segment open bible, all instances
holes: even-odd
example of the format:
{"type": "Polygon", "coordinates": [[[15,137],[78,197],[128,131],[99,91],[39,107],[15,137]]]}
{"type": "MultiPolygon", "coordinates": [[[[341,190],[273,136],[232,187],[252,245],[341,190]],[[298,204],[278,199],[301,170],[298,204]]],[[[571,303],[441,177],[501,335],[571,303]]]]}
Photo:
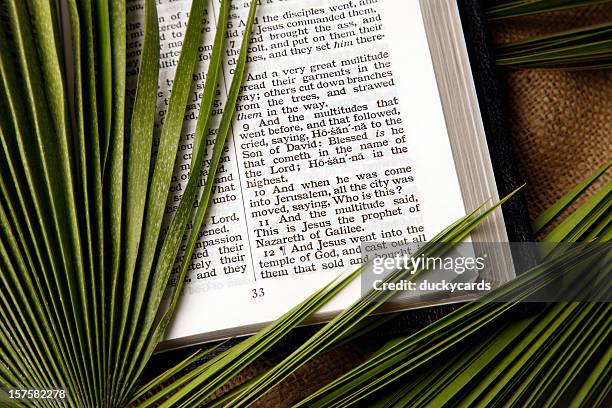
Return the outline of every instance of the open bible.
{"type": "MultiPolygon", "coordinates": [[[[232,134],[218,171],[212,207],[193,257],[176,261],[189,263],[189,271],[178,311],[161,345],[162,349],[252,333],[343,272],[355,269],[364,262],[363,243],[384,241],[423,242],[488,198],[499,199],[491,145],[487,139],[457,2],[450,0],[261,0],[250,46],[248,67],[236,111],[232,134]]],[[[188,172],[207,170],[190,168],[193,133],[219,8],[218,0],[211,0],[208,8],[188,116],[194,120],[185,126],[178,154],[172,194],[165,209],[169,217],[177,209],[188,172]]],[[[187,0],[158,0],[161,47],[158,126],[163,122],[191,2],[187,0]]],[[[223,77],[217,91],[220,101],[225,97],[236,61],[249,3],[235,0],[232,4],[223,77]]],[[[128,51],[135,83],[142,26],[142,2],[129,0],[128,51]]],[[[507,223],[499,210],[470,238],[476,241],[507,242],[507,223]]],[[[318,314],[315,320],[326,320],[354,301],[361,293],[357,279],[318,314]]],[[[500,255],[492,281],[499,285],[515,276],[511,259],[500,255]]],[[[207,146],[211,152],[216,129],[211,127],[207,146]]],[[[394,308],[415,307],[405,301],[394,308]]],[[[222,111],[215,111],[217,121],[222,111]]]]}

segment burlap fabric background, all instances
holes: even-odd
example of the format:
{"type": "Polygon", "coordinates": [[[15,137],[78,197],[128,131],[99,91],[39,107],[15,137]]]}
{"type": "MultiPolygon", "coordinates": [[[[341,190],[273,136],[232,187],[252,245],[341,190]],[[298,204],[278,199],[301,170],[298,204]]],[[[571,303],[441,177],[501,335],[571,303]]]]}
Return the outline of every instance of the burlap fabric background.
{"type": "MultiPolygon", "coordinates": [[[[529,211],[532,217],[550,205],[575,184],[612,157],[612,70],[605,70],[586,72],[566,72],[547,70],[501,70],[500,78],[506,86],[510,124],[512,128],[513,141],[521,175],[527,184],[525,192],[529,211]]],[[[548,34],[553,32],[612,21],[612,5],[601,5],[581,9],[527,17],[491,24],[491,30],[495,41],[499,43],[519,40],[530,36],[548,34]]]]}
{"type": "MultiPolygon", "coordinates": [[[[551,204],[572,186],[607,160],[612,158],[612,70],[588,72],[568,72],[533,70],[514,70],[502,69],[500,73],[500,79],[505,87],[510,125],[512,129],[516,157],[521,175],[527,186],[525,191],[530,213],[532,217],[551,204]]],[[[331,380],[361,362],[385,340],[378,337],[370,337],[336,348],[311,362],[278,386],[268,392],[256,405],[260,407],[287,407],[305,397],[331,380]]],[[[582,9],[537,16],[524,17],[510,21],[491,24],[491,31],[495,42],[499,43],[612,20],[612,6],[602,5],[582,9]]],[[[282,359],[286,353],[273,353],[251,367],[229,384],[226,391],[256,375],[282,359]]],[[[608,173],[606,180],[611,180],[608,173]]]]}

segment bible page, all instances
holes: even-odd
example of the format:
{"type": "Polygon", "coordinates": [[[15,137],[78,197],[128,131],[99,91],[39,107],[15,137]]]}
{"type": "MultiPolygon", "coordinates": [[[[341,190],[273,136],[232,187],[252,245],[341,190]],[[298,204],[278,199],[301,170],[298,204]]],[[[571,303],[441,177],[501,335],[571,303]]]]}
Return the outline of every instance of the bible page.
{"type": "MultiPolygon", "coordinates": [[[[166,340],[189,339],[208,340],[252,332],[260,325],[275,319],[342,272],[355,270],[364,260],[359,248],[362,242],[383,241],[424,242],[465,213],[418,0],[261,0],[249,50],[249,61],[230,134],[217,175],[214,199],[197,248],[189,262],[190,269],[177,313],[167,333],[166,340]]],[[[188,171],[202,171],[202,183],[208,170],[206,161],[203,169],[190,169],[190,152],[220,1],[213,0],[209,3],[198,66],[186,116],[191,119],[183,131],[173,183],[174,196],[167,203],[168,218],[176,211],[188,171]]],[[[158,0],[161,37],[161,66],[157,132],[163,119],[190,7],[191,0],[158,0]]],[[[223,76],[220,82],[214,122],[218,123],[236,61],[250,2],[232,1],[223,76]]],[[[358,278],[320,311],[333,312],[349,306],[361,294],[358,278]]],[[[137,49],[139,34],[137,22],[128,34],[137,49]]],[[[212,151],[216,127],[208,131],[208,154],[212,151]]],[[[138,1],[131,1],[134,17],[141,13],[138,1]]]]}

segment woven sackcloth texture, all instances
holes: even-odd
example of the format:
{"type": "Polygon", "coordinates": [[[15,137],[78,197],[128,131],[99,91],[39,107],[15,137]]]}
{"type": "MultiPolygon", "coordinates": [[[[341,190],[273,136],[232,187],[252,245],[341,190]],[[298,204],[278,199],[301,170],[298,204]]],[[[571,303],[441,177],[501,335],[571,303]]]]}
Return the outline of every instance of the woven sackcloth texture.
{"type": "MultiPolygon", "coordinates": [[[[526,185],[525,192],[529,213],[533,217],[560,197],[576,183],[612,157],[612,71],[570,72],[531,69],[527,70],[501,69],[499,75],[503,85],[519,173],[526,185]]],[[[333,349],[310,362],[262,397],[255,405],[259,407],[287,407],[305,397],[334,378],[358,364],[385,341],[379,337],[370,337],[333,349]]],[[[600,5],[580,9],[518,18],[511,21],[492,22],[490,28],[495,44],[517,40],[531,36],[600,23],[612,21],[612,6],[600,5]]],[[[267,369],[285,357],[286,353],[277,353],[262,359],[228,384],[225,390],[229,390],[267,369]]],[[[602,182],[611,180],[609,173],[602,182]]]]}
{"type": "MultiPolygon", "coordinates": [[[[612,157],[612,70],[602,70],[587,72],[574,72],[530,69],[526,70],[500,70],[500,78],[506,87],[508,114],[520,175],[527,184],[525,191],[529,212],[532,217],[549,206],[576,183],[612,157]]],[[[529,16],[490,24],[495,43],[501,43],[520,40],[536,35],[543,35],[564,30],[612,21],[612,5],[600,5],[576,10],[529,16]]],[[[609,174],[596,187],[610,180],[609,174]]]]}

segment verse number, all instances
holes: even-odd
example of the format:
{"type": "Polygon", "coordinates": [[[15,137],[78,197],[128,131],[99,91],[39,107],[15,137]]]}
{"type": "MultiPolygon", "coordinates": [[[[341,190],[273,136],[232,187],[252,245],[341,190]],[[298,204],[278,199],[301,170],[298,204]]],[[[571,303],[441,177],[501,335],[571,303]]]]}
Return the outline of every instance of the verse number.
{"type": "Polygon", "coordinates": [[[260,298],[264,297],[265,293],[263,288],[256,288],[251,290],[251,296],[253,299],[260,298]]]}

